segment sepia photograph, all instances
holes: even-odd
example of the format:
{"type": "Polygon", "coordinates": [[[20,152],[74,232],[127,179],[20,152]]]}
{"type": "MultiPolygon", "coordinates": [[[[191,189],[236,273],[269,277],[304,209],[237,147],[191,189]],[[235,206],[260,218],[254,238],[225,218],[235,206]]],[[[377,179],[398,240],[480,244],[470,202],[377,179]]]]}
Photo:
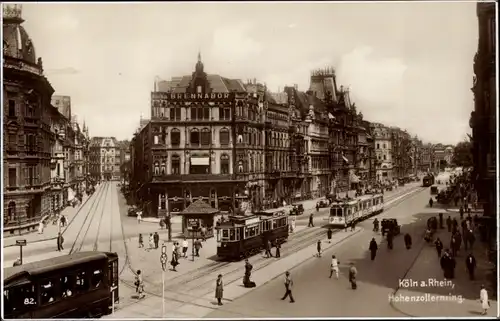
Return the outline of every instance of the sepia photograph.
{"type": "Polygon", "coordinates": [[[453,318],[498,318],[498,198],[497,5],[496,1],[180,2],[2,2],[2,177],[2,319],[146,319],[453,318]]]}

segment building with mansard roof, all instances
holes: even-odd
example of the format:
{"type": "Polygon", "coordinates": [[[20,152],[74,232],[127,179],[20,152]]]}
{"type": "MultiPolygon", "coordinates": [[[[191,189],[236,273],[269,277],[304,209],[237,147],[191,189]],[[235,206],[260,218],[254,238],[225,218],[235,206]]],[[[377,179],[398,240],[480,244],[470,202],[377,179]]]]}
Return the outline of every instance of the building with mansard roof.
{"type": "Polygon", "coordinates": [[[9,234],[24,232],[35,229],[43,216],[50,214],[51,201],[49,192],[51,180],[51,146],[55,138],[51,130],[51,114],[55,111],[51,105],[51,99],[54,89],[44,75],[43,70],[42,60],[36,56],[34,43],[22,25],[22,6],[17,4],[4,4],[3,19],[3,135],[4,142],[3,149],[4,188],[3,192],[4,202],[4,233],[9,234]]]}

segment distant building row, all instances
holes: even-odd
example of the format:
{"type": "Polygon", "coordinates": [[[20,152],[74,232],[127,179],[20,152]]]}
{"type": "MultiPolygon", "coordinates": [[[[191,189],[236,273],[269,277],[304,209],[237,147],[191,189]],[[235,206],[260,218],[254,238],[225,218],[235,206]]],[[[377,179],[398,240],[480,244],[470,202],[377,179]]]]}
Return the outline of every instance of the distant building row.
{"type": "Polygon", "coordinates": [[[275,94],[268,92],[265,86],[253,81],[245,84],[238,80],[207,74],[199,55],[193,75],[172,78],[155,84],[155,89],[151,94],[151,121],[142,123],[131,143],[131,158],[130,189],[136,202],[144,207],[145,215],[164,216],[168,212],[180,212],[195,200],[200,199],[223,211],[264,209],[287,203],[343,192],[434,168],[437,160],[436,148],[424,145],[405,131],[366,121],[350,100],[349,91],[338,85],[334,69],[314,71],[311,75],[310,91],[300,92],[296,86],[286,87],[282,93],[275,94]]]}
{"type": "Polygon", "coordinates": [[[37,59],[32,41],[23,27],[20,8],[17,4],[4,7],[3,34],[3,74],[4,78],[3,89],[3,122],[4,214],[4,232],[8,234],[19,233],[33,229],[37,226],[42,217],[58,213],[74,197],[85,190],[87,167],[86,159],[88,154],[89,134],[85,125],[81,128],[75,115],[71,114],[71,99],[67,96],[55,96],[53,88],[44,75],[41,57],[37,59]]]}

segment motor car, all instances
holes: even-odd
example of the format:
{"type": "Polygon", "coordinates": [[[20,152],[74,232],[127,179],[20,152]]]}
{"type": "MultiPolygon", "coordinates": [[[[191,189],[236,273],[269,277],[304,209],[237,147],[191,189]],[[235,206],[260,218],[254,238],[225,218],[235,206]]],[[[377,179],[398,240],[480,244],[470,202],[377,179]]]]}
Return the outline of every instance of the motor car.
{"type": "Polygon", "coordinates": [[[317,206],[320,208],[325,208],[329,206],[329,201],[327,200],[320,200],[317,202],[317,206]]]}
{"type": "Polygon", "coordinates": [[[136,217],[137,215],[138,210],[140,210],[137,207],[133,206],[129,208],[127,214],[129,216],[136,217]]]}
{"type": "Polygon", "coordinates": [[[302,215],[300,214],[304,213],[304,208],[302,204],[292,204],[292,209],[290,211],[290,215],[302,215]]]}
{"type": "Polygon", "coordinates": [[[388,232],[391,231],[393,235],[397,235],[401,233],[400,232],[401,227],[398,223],[397,219],[391,218],[387,218],[389,219],[382,219],[381,223],[382,231],[382,235],[384,235],[388,232]]]}

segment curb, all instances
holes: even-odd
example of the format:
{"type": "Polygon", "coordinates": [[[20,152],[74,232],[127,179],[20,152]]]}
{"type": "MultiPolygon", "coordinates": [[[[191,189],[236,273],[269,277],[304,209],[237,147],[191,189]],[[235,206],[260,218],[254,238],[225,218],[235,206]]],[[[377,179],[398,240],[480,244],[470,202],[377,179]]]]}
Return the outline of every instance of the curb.
{"type": "MultiPolygon", "coordinates": [[[[242,296],[247,294],[256,289],[265,285],[281,276],[283,273],[282,271],[275,276],[264,282],[258,286],[253,288],[249,288],[249,291],[235,297],[231,299],[227,299],[225,300],[232,301],[233,301],[242,296]]],[[[359,230],[353,231],[355,232],[342,239],[334,243],[329,243],[329,246],[324,248],[322,252],[325,252],[335,246],[347,240],[348,239],[364,230],[363,228],[359,228],[359,230]]],[[[289,271],[297,268],[303,264],[307,262],[308,262],[311,257],[312,256],[309,256],[303,260],[299,260],[299,262],[293,265],[288,268],[289,271]]],[[[315,245],[313,243],[312,245],[305,248],[300,251],[302,251],[308,249],[313,246],[315,245]]],[[[239,281],[240,280],[236,280],[232,282],[226,285],[228,285],[228,286],[239,281]]],[[[270,264],[269,266],[262,267],[265,268],[271,266],[270,264]]],[[[301,252],[298,252],[294,254],[297,254],[301,252]]]]}
{"type": "MultiPolygon", "coordinates": [[[[80,207],[73,216],[64,229],[61,233],[63,236],[64,234],[71,224],[76,218],[80,212],[86,204],[92,197],[90,195],[80,206],[80,207]]],[[[40,239],[29,242],[29,244],[33,244],[38,243],[49,241],[57,239],[56,235],[55,237],[50,237],[42,239],[40,239]]],[[[3,246],[3,248],[7,248],[11,247],[18,246],[17,244],[13,244],[9,245],[3,246]]]]}

